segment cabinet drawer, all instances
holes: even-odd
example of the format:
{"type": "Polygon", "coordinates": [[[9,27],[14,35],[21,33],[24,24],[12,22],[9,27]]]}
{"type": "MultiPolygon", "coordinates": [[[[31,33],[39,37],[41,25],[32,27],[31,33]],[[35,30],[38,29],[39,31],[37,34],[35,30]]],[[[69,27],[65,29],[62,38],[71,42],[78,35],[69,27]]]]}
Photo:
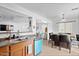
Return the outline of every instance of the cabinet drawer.
{"type": "Polygon", "coordinates": [[[0,47],[0,52],[9,52],[9,46],[3,46],[5,47],[0,47]]]}
{"type": "Polygon", "coordinates": [[[10,51],[13,52],[11,51],[16,51],[17,50],[25,47],[26,43],[27,42],[20,42],[22,43],[18,43],[10,46],[10,51]]]}

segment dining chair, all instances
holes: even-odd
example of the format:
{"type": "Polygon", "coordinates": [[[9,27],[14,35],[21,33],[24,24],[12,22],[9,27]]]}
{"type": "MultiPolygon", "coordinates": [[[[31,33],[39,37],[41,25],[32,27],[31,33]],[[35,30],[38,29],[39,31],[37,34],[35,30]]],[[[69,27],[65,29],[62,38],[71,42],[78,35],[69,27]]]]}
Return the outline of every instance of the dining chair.
{"type": "Polygon", "coordinates": [[[59,35],[59,39],[60,43],[59,48],[60,51],[62,46],[65,48],[69,49],[69,53],[71,53],[71,42],[68,37],[68,35],[59,35]]]}

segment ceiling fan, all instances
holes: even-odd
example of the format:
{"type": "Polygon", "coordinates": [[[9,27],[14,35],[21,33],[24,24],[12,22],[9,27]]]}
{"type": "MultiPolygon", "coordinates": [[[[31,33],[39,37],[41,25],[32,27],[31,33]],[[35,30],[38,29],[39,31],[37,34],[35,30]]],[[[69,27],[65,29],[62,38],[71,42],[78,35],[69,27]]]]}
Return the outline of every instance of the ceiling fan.
{"type": "Polygon", "coordinates": [[[77,10],[79,9],[78,6],[77,8],[73,8],[72,11],[77,10]]]}

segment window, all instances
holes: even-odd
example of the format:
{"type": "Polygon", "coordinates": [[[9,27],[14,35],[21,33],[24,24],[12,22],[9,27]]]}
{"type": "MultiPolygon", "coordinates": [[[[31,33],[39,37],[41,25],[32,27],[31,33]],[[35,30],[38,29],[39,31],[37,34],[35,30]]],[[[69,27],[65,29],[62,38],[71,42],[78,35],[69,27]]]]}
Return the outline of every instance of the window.
{"type": "Polygon", "coordinates": [[[65,23],[65,32],[68,33],[72,33],[72,23],[65,23]]]}
{"type": "Polygon", "coordinates": [[[59,23],[59,32],[62,33],[72,33],[72,22],[67,22],[69,23],[59,23]]]}
{"type": "Polygon", "coordinates": [[[59,31],[60,33],[64,33],[65,31],[65,30],[64,26],[65,28],[64,23],[60,23],[59,26],[59,31]]]}

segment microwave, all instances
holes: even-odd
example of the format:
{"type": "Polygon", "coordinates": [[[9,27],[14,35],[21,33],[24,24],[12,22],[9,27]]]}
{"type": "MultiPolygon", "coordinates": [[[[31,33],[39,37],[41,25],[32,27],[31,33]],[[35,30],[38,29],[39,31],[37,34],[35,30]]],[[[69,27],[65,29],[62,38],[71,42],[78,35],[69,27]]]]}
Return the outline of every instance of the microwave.
{"type": "Polygon", "coordinates": [[[12,30],[13,26],[14,25],[10,25],[0,24],[0,31],[8,31],[12,30]]]}

